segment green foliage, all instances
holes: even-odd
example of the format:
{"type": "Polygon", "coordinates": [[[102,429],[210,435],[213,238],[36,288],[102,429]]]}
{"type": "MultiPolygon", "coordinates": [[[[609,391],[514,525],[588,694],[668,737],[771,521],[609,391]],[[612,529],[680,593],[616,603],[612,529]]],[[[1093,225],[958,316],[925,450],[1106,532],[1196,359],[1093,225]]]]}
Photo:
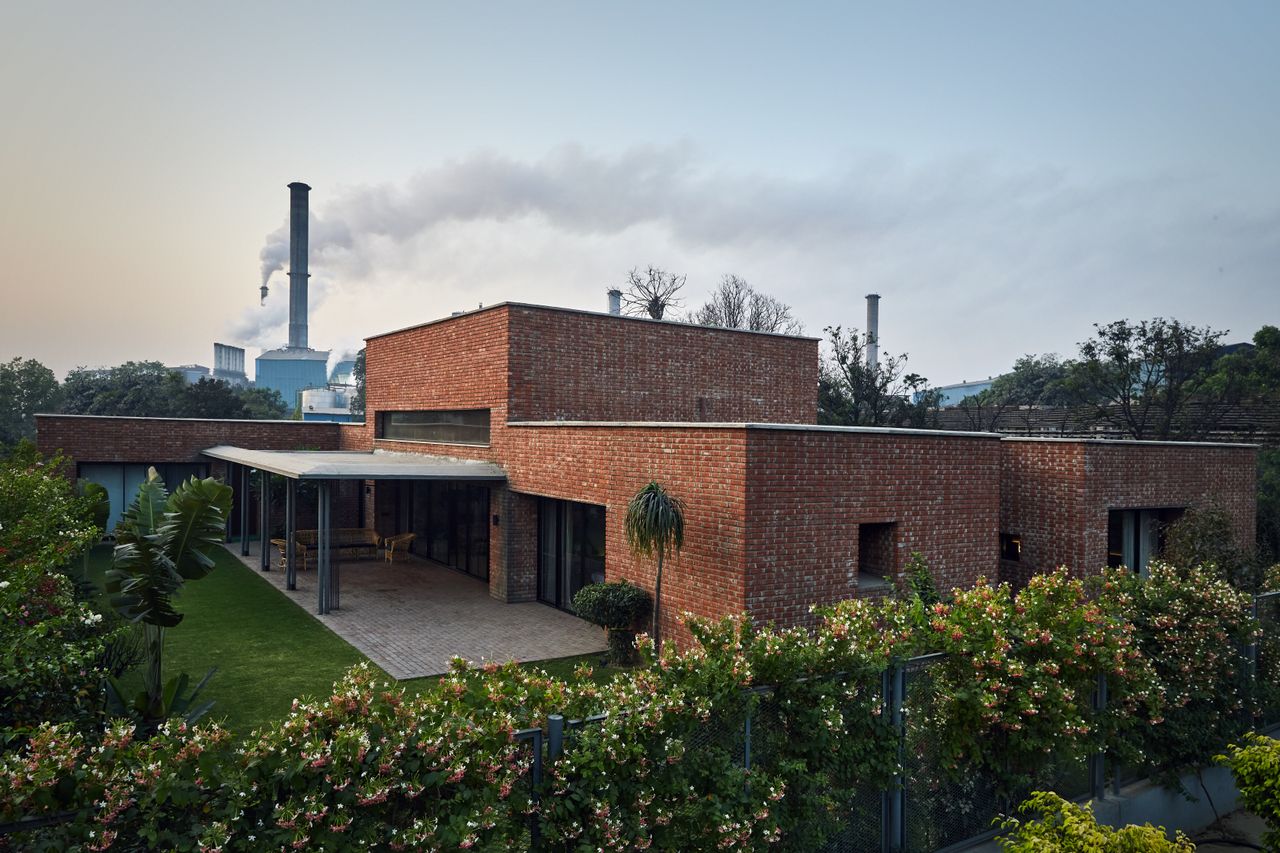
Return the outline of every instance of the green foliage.
{"type": "Polygon", "coordinates": [[[155,470],[151,468],[132,505],[124,514],[119,525],[112,569],[107,574],[107,591],[113,594],[112,604],[123,617],[145,625],[148,664],[143,691],[132,701],[122,700],[120,686],[112,684],[111,696],[114,709],[121,712],[133,711],[144,726],[151,726],[177,712],[197,718],[208,706],[192,707],[208,676],[188,695],[184,692],[188,679],[184,673],[166,681],[163,677],[164,629],[175,626],[183,619],[172,603],[186,581],[202,578],[216,565],[213,558],[225,539],[226,518],[231,504],[232,489],[212,478],[201,480],[193,477],[170,494],[155,470]]]}
{"type": "Polygon", "coordinates": [[[684,515],[685,505],[681,499],[671,495],[656,481],[651,481],[638,492],[629,503],[624,521],[625,538],[633,552],[640,556],[655,556],[657,566],[656,571],[651,633],[659,650],[661,649],[660,616],[662,571],[666,555],[680,550],[683,546],[685,521],[684,515]]]}
{"type": "Polygon", "coordinates": [[[1242,743],[1229,746],[1227,755],[1218,755],[1218,760],[1227,764],[1233,773],[1244,807],[1264,820],[1269,828],[1263,839],[1265,850],[1275,853],[1280,850],[1280,741],[1252,733],[1247,733],[1242,743]]]}
{"type": "Polygon", "coordinates": [[[909,593],[920,600],[924,605],[929,606],[938,603],[941,599],[932,575],[922,554],[918,552],[912,552],[905,566],[905,576],[909,593]]]}
{"type": "Polygon", "coordinates": [[[69,373],[62,387],[63,411],[73,414],[234,419],[274,419],[283,417],[289,412],[279,393],[271,389],[240,387],[207,376],[189,385],[180,374],[158,362],[128,362],[116,367],[101,369],[77,368],[69,373]]]}
{"type": "Polygon", "coordinates": [[[1097,823],[1090,807],[1071,803],[1051,792],[1035,792],[1018,807],[1024,815],[1037,815],[1036,819],[1022,821],[1013,817],[1004,818],[999,824],[1009,834],[996,839],[1006,853],[1131,853],[1191,853],[1196,846],[1179,831],[1173,841],[1168,840],[1163,829],[1147,824],[1140,826],[1130,825],[1117,829],[1097,823]]]}
{"type": "Polygon", "coordinates": [[[366,401],[366,349],[362,347],[357,354],[352,373],[352,379],[355,389],[350,401],[349,410],[353,415],[364,416],[366,401]]]}
{"type": "Polygon", "coordinates": [[[1162,698],[1159,705],[1136,709],[1141,721],[1115,748],[1121,761],[1145,766],[1158,782],[1180,790],[1179,776],[1209,762],[1222,745],[1237,736],[1250,701],[1243,678],[1239,649],[1255,638],[1258,626],[1249,614],[1250,597],[1203,568],[1179,569],[1155,561],[1145,581],[1124,571],[1109,571],[1099,580],[1098,597],[1132,625],[1135,649],[1152,669],[1162,698]]]}
{"type": "Polygon", "coordinates": [[[1269,561],[1280,561],[1280,449],[1261,449],[1258,453],[1257,484],[1257,543],[1261,558],[1269,561]]]}
{"type": "Polygon", "coordinates": [[[1252,549],[1243,549],[1237,545],[1232,515],[1217,505],[1203,508],[1191,508],[1164,529],[1164,544],[1161,556],[1162,561],[1175,566],[1201,567],[1208,573],[1227,581],[1240,589],[1257,591],[1260,583],[1259,563],[1252,549]]]}
{"type": "Polygon", "coordinates": [[[927,428],[936,426],[937,393],[923,376],[906,372],[908,356],[882,352],[875,365],[867,365],[868,336],[851,329],[847,334],[840,326],[825,327],[828,338],[829,355],[821,365],[819,387],[819,423],[836,425],[889,426],[927,428]]]}
{"type": "Polygon", "coordinates": [[[61,404],[61,390],[53,372],[35,359],[15,358],[6,363],[0,363],[0,450],[15,445],[23,439],[31,440],[35,438],[34,414],[56,412],[61,404]]]}
{"type": "Polygon", "coordinates": [[[617,664],[627,664],[633,662],[635,654],[634,642],[636,629],[652,614],[652,597],[644,590],[624,580],[623,581],[591,584],[584,587],[573,597],[573,607],[578,616],[605,629],[608,635],[610,662],[617,664]]]}
{"type": "Polygon", "coordinates": [[[14,747],[41,721],[65,722],[80,730],[91,730],[100,723],[102,710],[98,684],[104,672],[106,651],[119,630],[89,603],[76,599],[75,587],[65,571],[102,533],[91,521],[91,502],[77,496],[63,473],[67,465],[60,456],[45,460],[28,444],[0,464],[0,751],[14,747]]]}
{"type": "Polygon", "coordinates": [[[1079,344],[1079,360],[1071,365],[1068,383],[1081,402],[1096,406],[1096,418],[1123,430],[1128,436],[1137,439],[1193,438],[1203,436],[1223,413],[1242,398],[1244,387],[1233,377],[1225,377],[1214,369],[1224,332],[1157,318],[1136,323],[1123,320],[1095,326],[1096,336],[1079,344]]]}
{"type": "Polygon", "coordinates": [[[956,407],[966,415],[970,429],[980,430],[1009,429],[1011,419],[1029,433],[1032,428],[1032,413],[1041,407],[1068,405],[1072,400],[1066,383],[1067,365],[1060,361],[1056,354],[1036,355],[1029,354],[1017,359],[1011,371],[995,378],[990,388],[965,398],[956,407]]]}

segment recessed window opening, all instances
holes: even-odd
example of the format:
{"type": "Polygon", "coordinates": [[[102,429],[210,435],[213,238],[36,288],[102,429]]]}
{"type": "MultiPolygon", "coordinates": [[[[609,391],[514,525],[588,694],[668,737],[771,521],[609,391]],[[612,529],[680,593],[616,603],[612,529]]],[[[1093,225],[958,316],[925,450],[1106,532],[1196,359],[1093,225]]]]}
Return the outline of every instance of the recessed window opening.
{"type": "Polygon", "coordinates": [[[1000,533],[1000,549],[1001,559],[1009,561],[1020,561],[1020,557],[1022,549],[1022,542],[1021,538],[1018,534],[1008,533],[1000,533]]]}
{"type": "Polygon", "coordinates": [[[858,561],[859,583],[864,585],[889,582],[896,574],[896,524],[892,522],[859,524],[858,561]]]}
{"type": "Polygon", "coordinates": [[[1149,562],[1160,555],[1163,549],[1167,527],[1183,515],[1184,508],[1112,509],[1108,515],[1108,546],[1107,565],[1112,568],[1127,567],[1136,572],[1146,578],[1149,562]]]}
{"type": "Polygon", "coordinates": [[[393,411],[377,413],[377,438],[391,440],[476,445],[488,445],[490,440],[490,410],[486,409],[468,410],[393,411]]]}

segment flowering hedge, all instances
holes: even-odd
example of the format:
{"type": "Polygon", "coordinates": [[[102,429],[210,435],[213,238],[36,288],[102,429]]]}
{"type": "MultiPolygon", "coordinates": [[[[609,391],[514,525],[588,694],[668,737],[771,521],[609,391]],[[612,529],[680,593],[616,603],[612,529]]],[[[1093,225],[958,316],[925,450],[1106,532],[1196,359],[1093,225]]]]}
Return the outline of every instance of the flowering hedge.
{"type": "Polygon", "coordinates": [[[42,722],[68,722],[84,732],[100,728],[102,707],[100,684],[108,645],[124,629],[87,603],[77,600],[74,586],[66,571],[102,534],[91,522],[89,505],[76,495],[62,473],[65,462],[58,456],[46,461],[32,451],[20,451],[0,464],[0,751],[16,747],[42,722]]]}
{"type": "MultiPolygon", "coordinates": [[[[325,849],[526,850],[531,816],[552,849],[815,849],[850,820],[859,803],[875,802],[898,770],[898,741],[882,711],[881,672],[925,650],[949,653],[930,668],[929,688],[912,698],[908,748],[927,742],[939,780],[981,777],[1012,798],[1047,766],[1134,739],[1136,726],[1160,727],[1217,683],[1208,674],[1183,671],[1177,657],[1205,653],[1213,671],[1226,674],[1231,655],[1196,645],[1226,642],[1255,630],[1248,618],[1214,629],[1241,601],[1198,575],[1156,569],[1145,586],[1110,572],[1088,586],[1061,572],[1037,578],[1016,594],[1007,586],[982,583],[935,604],[919,599],[844,602],[821,611],[814,630],[760,628],[743,619],[690,623],[694,647],[653,658],[652,643],[640,642],[648,663],[602,686],[582,677],[566,682],[511,665],[474,668],[461,663],[418,697],[375,681],[367,668],[354,668],[325,699],[299,701],[286,719],[237,745],[217,726],[166,728],[144,743],[116,725],[98,742],[63,725],[43,727],[27,748],[0,761],[0,822],[73,810],[77,819],[9,841],[24,849],[128,849],[130,845],[179,850],[325,849]],[[533,751],[516,733],[552,715],[604,717],[568,731],[563,756],[548,760],[538,800],[529,786],[533,751]],[[1094,713],[1089,697],[1099,672],[1107,674],[1111,695],[1107,713],[1094,713]],[[752,762],[745,768],[745,727],[752,722],[752,762]],[[1158,646],[1159,634],[1171,635],[1167,651],[1158,646]]],[[[1211,713],[1235,715],[1234,699],[1211,713]]]]}

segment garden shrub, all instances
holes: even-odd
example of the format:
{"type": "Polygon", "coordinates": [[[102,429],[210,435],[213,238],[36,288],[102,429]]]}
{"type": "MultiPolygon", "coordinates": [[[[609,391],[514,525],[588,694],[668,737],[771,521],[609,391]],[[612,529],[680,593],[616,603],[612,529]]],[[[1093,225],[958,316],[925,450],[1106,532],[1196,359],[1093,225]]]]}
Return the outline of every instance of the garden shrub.
{"type": "Polygon", "coordinates": [[[1171,565],[1190,568],[1195,567],[1230,583],[1240,589],[1256,591],[1261,583],[1260,564],[1255,547],[1243,548],[1237,546],[1232,516],[1224,509],[1216,505],[1203,508],[1190,508],[1178,519],[1164,528],[1164,542],[1160,556],[1162,561],[1171,565]]]}
{"type": "Polygon", "coordinates": [[[1172,841],[1167,838],[1164,829],[1147,824],[1141,826],[1129,825],[1119,829],[1097,824],[1090,807],[1071,803],[1050,792],[1034,792],[1017,810],[1025,815],[1036,814],[1037,818],[1024,820],[1009,816],[1000,821],[1001,827],[1009,833],[997,839],[1002,849],[1008,853],[1043,853],[1050,850],[1056,853],[1192,853],[1196,846],[1180,831],[1172,841]]]}
{"type": "Polygon", "coordinates": [[[635,632],[651,616],[653,601],[648,592],[627,581],[623,581],[590,584],[579,590],[573,598],[573,607],[578,616],[605,629],[608,641],[610,661],[615,664],[629,664],[635,661],[635,632]]]}
{"type": "Polygon", "coordinates": [[[1269,828],[1263,839],[1265,849],[1274,853],[1280,850],[1280,741],[1253,733],[1247,733],[1242,744],[1230,745],[1227,755],[1218,755],[1218,760],[1227,764],[1233,773],[1244,807],[1263,819],[1269,828]]]}
{"type": "Polygon", "coordinates": [[[62,473],[66,464],[59,456],[46,460],[27,447],[0,463],[0,751],[16,748],[40,722],[66,722],[85,732],[102,726],[101,678],[109,662],[108,650],[128,629],[75,596],[75,586],[66,571],[97,540],[102,532],[90,522],[91,503],[77,496],[62,473]]]}
{"type": "Polygon", "coordinates": [[[1250,598],[1207,568],[1179,569],[1164,563],[1152,562],[1146,580],[1124,571],[1107,572],[1100,581],[1100,595],[1133,625],[1135,647],[1155,673],[1163,699],[1160,706],[1136,711],[1144,724],[1134,728],[1129,736],[1116,740],[1118,759],[1145,766],[1158,782],[1181,791],[1180,776],[1209,762],[1222,746],[1237,736],[1252,711],[1240,650],[1257,636],[1257,624],[1249,614],[1250,598]]]}

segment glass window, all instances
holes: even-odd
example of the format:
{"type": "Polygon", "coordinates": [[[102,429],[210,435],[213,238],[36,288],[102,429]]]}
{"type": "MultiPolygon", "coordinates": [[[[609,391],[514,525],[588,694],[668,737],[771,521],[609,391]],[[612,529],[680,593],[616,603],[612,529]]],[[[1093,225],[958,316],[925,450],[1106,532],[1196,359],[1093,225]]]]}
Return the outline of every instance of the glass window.
{"type": "Polygon", "coordinates": [[[479,445],[488,445],[490,437],[490,410],[486,409],[470,410],[406,411],[379,412],[377,419],[377,438],[394,440],[479,445]]]}

